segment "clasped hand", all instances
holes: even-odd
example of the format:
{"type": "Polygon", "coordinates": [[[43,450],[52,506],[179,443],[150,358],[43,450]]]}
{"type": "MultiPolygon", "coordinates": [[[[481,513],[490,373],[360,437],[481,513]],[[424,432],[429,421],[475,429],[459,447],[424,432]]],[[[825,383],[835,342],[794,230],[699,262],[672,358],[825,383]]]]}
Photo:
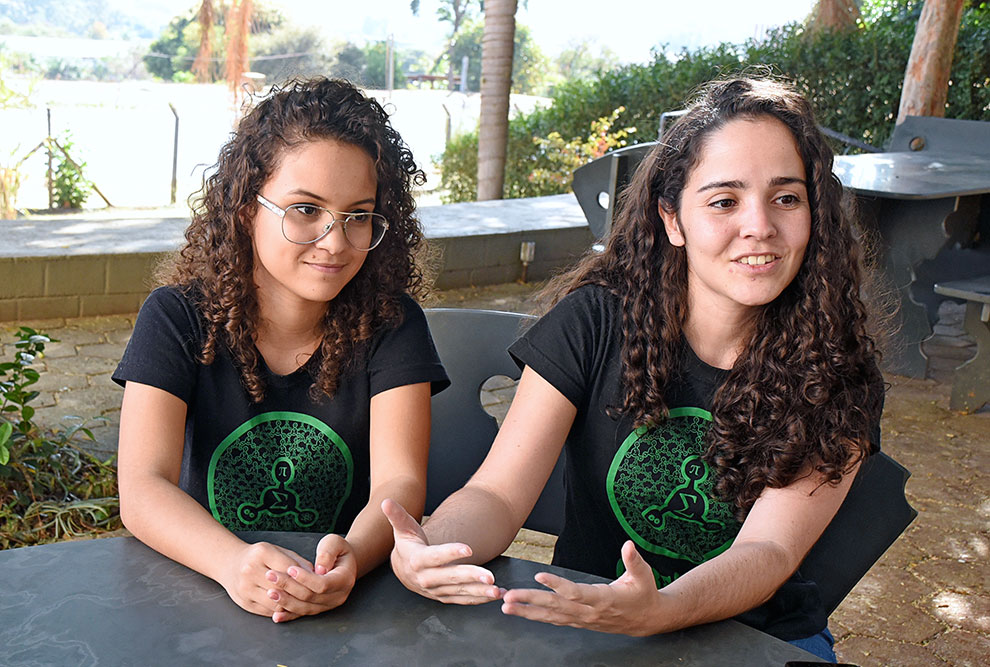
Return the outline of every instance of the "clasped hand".
{"type": "Polygon", "coordinates": [[[635,636],[645,636],[657,632],[652,624],[658,620],[663,593],[657,590],[652,570],[629,540],[620,549],[626,572],[610,584],[580,584],[546,572],[535,574],[536,582],[550,589],[504,589],[495,585],[494,575],[484,567],[458,562],[471,555],[470,546],[459,543],[430,545],[422,527],[397,503],[386,499],[381,506],[393,527],[395,542],[391,557],[392,570],[408,589],[426,597],[446,603],[474,605],[501,599],[503,613],[542,622],[635,636]]]}
{"type": "Polygon", "coordinates": [[[244,609],[253,613],[271,617],[275,623],[289,621],[305,615],[315,615],[336,607],[346,600],[357,579],[357,562],[350,546],[341,535],[329,534],[321,539],[317,547],[315,564],[288,549],[265,542],[246,545],[230,565],[220,582],[234,602],[244,609]]]}

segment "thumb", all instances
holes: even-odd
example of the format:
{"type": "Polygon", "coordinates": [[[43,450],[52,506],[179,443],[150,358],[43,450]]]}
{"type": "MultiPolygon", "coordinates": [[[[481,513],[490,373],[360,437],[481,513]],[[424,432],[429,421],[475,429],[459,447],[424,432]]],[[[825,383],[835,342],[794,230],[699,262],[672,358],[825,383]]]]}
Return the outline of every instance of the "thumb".
{"type": "Polygon", "coordinates": [[[648,582],[651,587],[655,587],[655,580],[652,568],[643,558],[631,540],[627,540],[623,545],[621,549],[621,556],[625,568],[625,572],[620,578],[629,578],[634,582],[643,583],[648,582]]]}
{"type": "Polygon", "coordinates": [[[397,502],[387,497],[381,504],[381,508],[392,527],[396,543],[401,539],[413,539],[428,545],[426,535],[419,523],[397,502]]]}
{"type": "Polygon", "coordinates": [[[322,575],[333,569],[337,564],[339,559],[343,558],[350,554],[350,546],[342,536],[332,533],[324,536],[317,545],[314,571],[318,574],[322,575]]]}

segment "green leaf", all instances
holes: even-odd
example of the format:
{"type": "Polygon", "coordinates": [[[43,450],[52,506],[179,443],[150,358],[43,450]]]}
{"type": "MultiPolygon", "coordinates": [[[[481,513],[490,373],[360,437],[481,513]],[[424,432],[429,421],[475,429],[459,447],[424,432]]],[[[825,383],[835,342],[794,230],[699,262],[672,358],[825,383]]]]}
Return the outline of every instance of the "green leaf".
{"type": "Polygon", "coordinates": [[[4,445],[8,442],[13,431],[13,427],[11,423],[5,421],[2,423],[0,423],[0,445],[4,445]]]}
{"type": "Polygon", "coordinates": [[[10,459],[10,453],[8,448],[4,445],[0,444],[0,465],[6,466],[10,459]]]}
{"type": "Polygon", "coordinates": [[[30,421],[33,417],[35,413],[35,409],[33,407],[24,405],[22,408],[21,414],[23,421],[30,421]]]}

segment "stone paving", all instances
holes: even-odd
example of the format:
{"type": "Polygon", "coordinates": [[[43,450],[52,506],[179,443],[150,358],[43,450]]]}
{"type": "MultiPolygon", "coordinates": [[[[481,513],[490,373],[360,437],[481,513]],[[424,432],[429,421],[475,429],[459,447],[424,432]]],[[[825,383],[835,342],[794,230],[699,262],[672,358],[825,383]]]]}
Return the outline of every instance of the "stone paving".
{"type": "MultiPolygon", "coordinates": [[[[936,380],[917,380],[891,375],[883,423],[883,448],[914,473],[907,484],[907,497],[920,516],[850,594],[830,619],[840,660],[859,665],[990,665],[990,422],[990,409],[966,416],[947,409],[950,389],[944,367],[936,380]]],[[[134,315],[51,320],[20,323],[43,330],[62,341],[51,345],[41,363],[37,420],[51,426],[67,425],[78,419],[105,418],[105,423],[91,422],[97,442],[87,447],[104,456],[114,455],[121,391],[109,378],[130,334],[134,315]]],[[[515,284],[437,292],[431,305],[530,311],[532,286],[515,284]]],[[[523,530],[507,553],[547,563],[553,548],[553,537],[523,530]]],[[[497,418],[502,417],[514,390],[512,382],[497,378],[487,384],[481,400],[497,418]]],[[[11,356],[14,324],[0,324],[0,359],[11,356]]]]}

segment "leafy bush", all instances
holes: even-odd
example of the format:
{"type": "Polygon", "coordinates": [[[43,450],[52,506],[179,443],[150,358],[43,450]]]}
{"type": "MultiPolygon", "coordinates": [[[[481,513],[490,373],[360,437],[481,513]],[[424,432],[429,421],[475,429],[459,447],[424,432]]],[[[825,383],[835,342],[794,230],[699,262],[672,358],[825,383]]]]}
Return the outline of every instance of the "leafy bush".
{"type": "Polygon", "coordinates": [[[32,386],[40,379],[40,373],[31,367],[35,360],[43,356],[45,347],[52,339],[28,327],[21,327],[18,332],[13,361],[0,363],[0,549],[49,542],[69,536],[79,536],[121,528],[115,470],[110,461],[102,461],[77,447],[73,441],[83,436],[93,441],[92,431],[81,421],[65,431],[43,429],[34,422],[35,408],[29,404],[40,395],[32,386]]]}
{"type": "MultiPolygon", "coordinates": [[[[882,148],[894,129],[903,79],[923,1],[919,0],[865,0],[862,9],[863,16],[855,31],[808,34],[802,24],[792,23],[770,31],[763,40],[736,45],[728,43],[672,54],[660,48],[650,63],[630,65],[599,73],[594,79],[569,82],[556,88],[553,106],[510,120],[505,197],[534,196],[568,191],[563,176],[536,185],[529,180],[535,169],[551,168],[533,137],[549,138],[552,132],[569,141],[579,141],[594,120],[608,116],[617,106],[627,107],[626,122],[637,127],[636,142],[655,139],[661,113],[682,108],[698,85],[713,78],[765,65],[791,80],[813,103],[824,126],[882,148]]],[[[990,2],[970,2],[963,13],[954,56],[945,116],[990,121],[990,2]]],[[[465,154],[478,151],[476,132],[453,140],[441,158],[442,184],[457,184],[446,194],[448,201],[465,201],[471,190],[462,184],[477,177],[466,173],[448,175],[448,170],[477,165],[465,154]]]]}
{"type": "Polygon", "coordinates": [[[62,150],[53,150],[55,161],[53,187],[55,206],[62,208],[81,208],[92,191],[93,185],[84,175],[83,171],[86,166],[86,162],[75,159],[70,161],[69,157],[73,144],[70,133],[66,131],[58,144],[62,150]]]}

